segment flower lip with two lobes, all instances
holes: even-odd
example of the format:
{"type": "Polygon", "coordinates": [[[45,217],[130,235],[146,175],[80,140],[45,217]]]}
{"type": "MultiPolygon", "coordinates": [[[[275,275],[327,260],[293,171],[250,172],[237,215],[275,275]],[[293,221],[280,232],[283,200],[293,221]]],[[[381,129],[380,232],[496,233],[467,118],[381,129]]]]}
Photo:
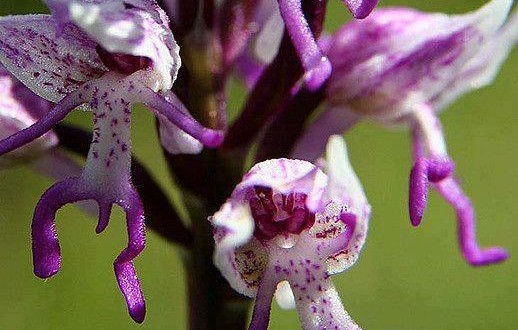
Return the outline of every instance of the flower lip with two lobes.
{"type": "Polygon", "coordinates": [[[282,301],[293,292],[303,329],[320,329],[325,326],[331,328],[336,325],[340,329],[354,329],[358,328],[344,309],[330,279],[330,275],[344,271],[355,263],[365,241],[370,213],[370,209],[362,188],[348,161],[344,142],[338,135],[330,139],[324,171],[309,162],[290,159],[274,159],[257,164],[243,177],[243,181],[237,186],[228,201],[210,219],[215,228],[216,251],[214,257],[215,263],[232,287],[242,294],[257,298],[250,329],[266,329],[269,317],[270,304],[278,285],[284,289],[276,291],[282,301]],[[285,281],[289,283],[291,289],[286,292],[285,281]]]}
{"type": "Polygon", "coordinates": [[[76,107],[84,105],[93,112],[93,137],[85,167],[80,175],[58,182],[45,192],[38,203],[33,217],[32,238],[34,272],[38,277],[47,278],[57,274],[61,265],[61,256],[55,225],[56,211],[66,204],[93,199],[99,206],[99,217],[96,232],[100,233],[107,227],[113,205],[118,205],[125,211],[128,230],[128,244],[114,262],[114,269],[119,286],[127,303],[130,315],[137,322],[143,322],[145,314],[145,303],[133,261],[145,247],[145,234],[144,215],[139,195],[131,182],[131,109],[134,104],[143,103],[155,111],[161,123],[160,132],[171,152],[199,152],[202,143],[212,148],[222,143],[223,133],[203,127],[192,117],[174,94],[169,91],[180,65],[178,50],[165,15],[153,0],[76,1],[72,0],[48,1],[53,15],[8,16],[0,18],[0,62],[27,87],[40,96],[57,104],[29,127],[15,133],[0,142],[0,155],[16,150],[44,135],[76,107]]]}

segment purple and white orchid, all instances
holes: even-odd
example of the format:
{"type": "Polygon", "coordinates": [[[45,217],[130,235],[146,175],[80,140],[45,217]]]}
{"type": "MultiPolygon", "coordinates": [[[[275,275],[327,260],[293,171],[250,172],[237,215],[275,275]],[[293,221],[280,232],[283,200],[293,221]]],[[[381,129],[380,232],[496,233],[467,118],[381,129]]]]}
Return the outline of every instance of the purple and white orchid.
{"type": "Polygon", "coordinates": [[[342,272],[352,266],[357,260],[366,238],[370,213],[370,208],[361,185],[348,161],[345,144],[340,136],[332,136],[329,141],[324,171],[309,162],[289,159],[274,159],[257,164],[245,175],[242,182],[237,185],[231,196],[218,212],[210,219],[215,228],[216,249],[214,259],[216,265],[235,290],[256,299],[252,321],[249,329],[258,330],[267,329],[271,302],[276,290],[278,299],[284,306],[295,303],[303,329],[359,329],[344,309],[337,293],[330,279],[330,275],[342,272]]]}
{"type": "Polygon", "coordinates": [[[362,119],[370,119],[389,126],[402,125],[410,127],[413,133],[415,163],[410,176],[409,208],[411,221],[414,226],[418,226],[426,208],[428,184],[432,183],[446,201],[454,207],[457,213],[460,246],[466,260],[473,265],[484,265],[505,260],[508,255],[506,251],[498,247],[482,249],[477,244],[474,230],[474,214],[471,204],[453,175],[454,164],[447,152],[443,134],[437,114],[462,94],[490,83],[518,39],[518,15],[515,13],[507,19],[513,0],[493,0],[475,12],[462,15],[430,14],[406,8],[385,8],[377,10],[364,21],[354,21],[344,26],[331,40],[328,55],[335,69],[326,90],[328,107],[302,137],[291,155],[296,158],[309,159],[317,158],[328,135],[345,131],[362,119]]]}
{"type": "Polygon", "coordinates": [[[29,127],[19,131],[0,142],[0,154],[4,154],[30,143],[48,132],[71,111],[80,105],[93,111],[94,133],[86,165],[80,176],[66,179],[57,183],[44,193],[35,210],[32,229],[34,272],[38,277],[47,278],[57,274],[61,264],[60,250],[55,229],[55,213],[65,204],[94,199],[99,205],[99,220],[96,231],[100,233],[107,227],[113,203],[125,210],[128,229],[128,245],[115,261],[114,266],[119,286],[127,302],[130,315],[136,322],[142,322],[145,314],[145,303],[132,261],[143,250],[145,243],[144,214],[138,193],[132,185],[130,176],[131,156],[131,105],[142,102],[156,112],[162,125],[162,139],[171,152],[200,152],[200,143],[213,148],[222,142],[223,134],[203,127],[193,119],[170,90],[175,79],[180,65],[179,50],[170,30],[167,17],[154,0],[94,1],[51,0],[46,1],[53,15],[8,16],[0,18],[0,62],[16,77],[38,95],[57,104],[52,110],[44,114],[29,127]]]}

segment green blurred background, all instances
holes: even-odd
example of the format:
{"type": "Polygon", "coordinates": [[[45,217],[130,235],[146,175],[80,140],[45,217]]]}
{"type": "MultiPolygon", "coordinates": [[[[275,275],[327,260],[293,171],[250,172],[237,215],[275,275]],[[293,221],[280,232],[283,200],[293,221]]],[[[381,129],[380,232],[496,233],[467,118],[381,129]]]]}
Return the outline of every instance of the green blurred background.
{"type": "MultiPolygon", "coordinates": [[[[516,195],[518,191],[517,155],[518,51],[513,52],[492,86],[463,97],[442,115],[450,152],[457,163],[457,171],[477,210],[479,242],[484,246],[499,244],[509,249],[512,258],[502,265],[475,269],[464,262],[457,247],[455,217],[450,207],[433,192],[428,211],[421,227],[417,229],[410,226],[406,210],[407,196],[407,178],[411,164],[409,139],[405,132],[391,132],[371,124],[362,124],[347,135],[352,161],[362,181],[374,210],[368,242],[359,263],[350,272],[333,277],[349,313],[366,329],[516,329],[518,325],[518,239],[518,204],[516,195]]],[[[63,251],[63,267],[58,275],[46,282],[33,277],[30,244],[30,222],[34,206],[42,192],[51,184],[50,180],[36,174],[28,167],[0,171],[0,330],[20,329],[186,329],[185,274],[181,266],[180,251],[149,231],[147,248],[136,263],[147,299],[148,313],[144,325],[135,325],[128,316],[112,272],[112,261],[125,245],[125,229],[121,211],[116,211],[106,232],[98,236],[94,232],[94,222],[72,206],[65,207],[58,215],[58,227],[63,251]]],[[[153,127],[153,117],[145,111],[135,111],[134,150],[171,195],[176,191],[169,181],[153,127]]],[[[429,11],[463,12],[479,7],[484,2],[468,0],[410,1],[382,0],[381,5],[406,5],[429,11]]],[[[37,0],[1,0],[0,15],[43,12],[46,8],[37,0]]],[[[274,306],[270,329],[295,329],[299,327],[296,313],[283,311],[274,306]]],[[[339,0],[330,0],[328,30],[333,31],[350,16],[339,0]]],[[[90,115],[76,112],[68,120],[90,128],[90,115]]],[[[238,87],[234,87],[231,110],[235,111],[243,96],[238,87]]]]}

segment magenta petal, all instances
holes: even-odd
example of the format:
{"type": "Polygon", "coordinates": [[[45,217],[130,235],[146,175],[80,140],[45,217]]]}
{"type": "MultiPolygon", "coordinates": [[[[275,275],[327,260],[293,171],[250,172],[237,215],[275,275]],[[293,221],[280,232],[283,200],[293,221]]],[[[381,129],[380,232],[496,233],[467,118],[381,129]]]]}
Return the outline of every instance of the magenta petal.
{"type": "Polygon", "coordinates": [[[476,239],[475,224],[475,217],[472,205],[469,199],[464,193],[454,178],[448,178],[435,184],[436,188],[446,201],[454,207],[456,211],[458,223],[458,236],[459,244],[465,259],[473,266],[482,266],[501,262],[507,259],[509,255],[505,249],[498,247],[492,247],[483,249],[479,247],[476,239]]]}
{"type": "Polygon", "coordinates": [[[53,276],[59,271],[61,263],[61,257],[60,248],[55,227],[55,217],[57,210],[66,204],[76,202],[87,198],[78,187],[79,184],[77,179],[67,179],[56,184],[47,190],[43,195],[37,205],[34,215],[32,225],[32,244],[34,271],[35,275],[41,278],[47,278],[53,276]]]}
{"type": "Polygon", "coordinates": [[[128,245],[120,254],[114,262],[114,269],[120,289],[126,300],[129,313],[135,322],[142,323],[145,317],[145,301],[137,275],[132,261],[141,253],[145,246],[145,233],[144,214],[140,198],[135,190],[131,189],[128,193],[127,199],[118,203],[124,210],[126,214],[128,237],[128,245]]]}
{"type": "Polygon", "coordinates": [[[52,102],[58,102],[66,95],[74,91],[85,82],[100,77],[107,70],[100,60],[95,48],[95,44],[73,25],[67,25],[58,37],[56,29],[56,22],[50,15],[25,15],[23,16],[9,16],[0,18],[0,62],[14,75],[36,94],[52,102]]]}
{"type": "Polygon", "coordinates": [[[356,19],[362,19],[367,17],[372,11],[376,6],[378,2],[378,0],[342,0],[347,6],[350,11],[356,19]]]}

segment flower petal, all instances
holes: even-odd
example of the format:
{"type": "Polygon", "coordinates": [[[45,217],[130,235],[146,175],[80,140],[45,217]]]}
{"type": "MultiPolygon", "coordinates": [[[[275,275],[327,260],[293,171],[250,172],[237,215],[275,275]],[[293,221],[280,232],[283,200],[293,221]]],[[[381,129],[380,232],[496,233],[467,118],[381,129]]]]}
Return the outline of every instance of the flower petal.
{"type": "MultiPolygon", "coordinates": [[[[0,65],[0,140],[18,132],[34,124],[40,117],[40,115],[50,111],[53,105],[38,97],[29,90],[18,81],[0,65]]],[[[49,132],[31,143],[5,156],[0,158],[0,167],[8,166],[13,163],[37,156],[42,152],[58,144],[57,136],[53,133],[49,132]]]]}
{"type": "Polygon", "coordinates": [[[100,60],[95,49],[95,44],[84,37],[84,35],[73,26],[66,26],[59,37],[55,29],[55,22],[49,15],[27,15],[23,16],[0,17],[0,62],[25,85],[38,95],[50,101],[57,103],[66,95],[75,90],[85,82],[99,77],[107,70],[100,60]]]}
{"type": "Polygon", "coordinates": [[[166,15],[158,6],[155,1],[147,0],[124,0],[95,3],[71,0],[61,0],[68,3],[69,19],[85,32],[93,40],[110,53],[123,54],[150,58],[153,62],[154,71],[162,78],[160,84],[157,88],[165,91],[171,89],[181,64],[179,53],[179,48],[169,28],[169,22],[166,15]]]}
{"type": "Polygon", "coordinates": [[[264,253],[260,247],[260,243],[253,239],[253,234],[255,226],[249,207],[243,204],[227,202],[209,219],[214,227],[215,249],[214,258],[214,262],[216,266],[234,289],[243,294],[249,296],[254,296],[258,285],[258,277],[257,272],[261,274],[263,270],[261,266],[264,262],[264,253]]]}
{"type": "Polygon", "coordinates": [[[255,186],[269,187],[280,193],[287,194],[293,192],[303,193],[307,195],[306,205],[311,211],[315,211],[323,207],[322,202],[322,198],[327,182],[327,178],[322,171],[312,164],[306,161],[287,159],[273,159],[256,164],[244,177],[242,182],[237,186],[232,195],[232,199],[239,200],[248,200],[249,195],[255,186]]]}

